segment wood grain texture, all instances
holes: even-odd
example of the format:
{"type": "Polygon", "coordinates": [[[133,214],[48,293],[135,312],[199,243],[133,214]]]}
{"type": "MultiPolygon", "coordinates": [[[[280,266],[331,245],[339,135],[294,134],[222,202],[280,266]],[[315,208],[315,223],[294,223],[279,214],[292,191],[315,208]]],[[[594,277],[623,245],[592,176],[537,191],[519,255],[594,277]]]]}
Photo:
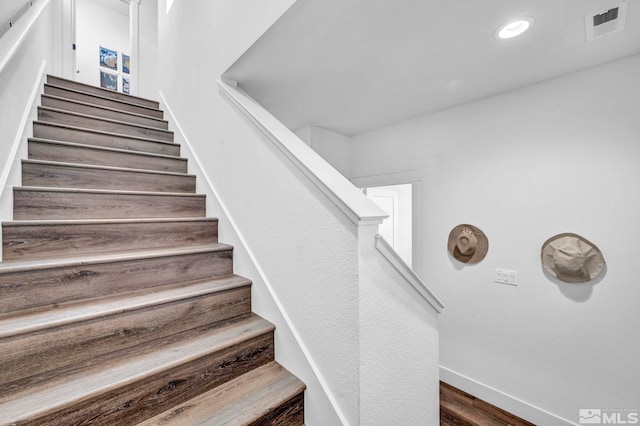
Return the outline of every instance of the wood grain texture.
{"type": "Polygon", "coordinates": [[[224,425],[302,425],[304,420],[302,397],[305,387],[303,383],[276,362],[272,362],[244,374],[208,392],[196,397],[141,423],[139,426],[224,425]]]}
{"type": "Polygon", "coordinates": [[[98,190],[89,190],[58,188],[14,187],[13,195],[14,215],[14,220],[71,219],[106,219],[180,217],[204,217],[206,197],[200,194],[98,190]]]}
{"type": "Polygon", "coordinates": [[[173,132],[146,126],[131,124],[115,120],[101,118],[83,114],[44,107],[38,107],[38,120],[43,121],[96,130],[137,137],[150,138],[158,140],[172,142],[174,137],[173,132]]]}
{"type": "Polygon", "coordinates": [[[155,287],[174,283],[224,277],[233,274],[232,257],[232,247],[222,244],[213,244],[202,247],[177,249],[160,249],[120,254],[107,254],[88,256],[76,259],[53,259],[36,262],[1,262],[0,267],[0,314],[42,307],[50,307],[63,303],[115,294],[139,289],[155,287]]]}
{"type": "Polygon", "coordinates": [[[96,130],[39,121],[33,122],[33,129],[34,137],[38,138],[107,147],[175,156],[179,156],[180,152],[180,145],[165,141],[160,141],[154,139],[123,135],[96,130]]]}
{"type": "Polygon", "coordinates": [[[110,119],[120,121],[126,123],[137,124],[150,127],[167,130],[168,128],[168,122],[164,120],[156,118],[116,109],[63,98],[44,94],[41,97],[41,105],[45,107],[66,111],[75,112],[87,115],[110,119]]]}
{"type": "Polygon", "coordinates": [[[80,91],[87,93],[94,94],[104,97],[138,105],[142,105],[150,108],[159,109],[159,102],[143,98],[125,94],[89,85],[55,76],[49,75],[47,77],[47,83],[61,87],[64,87],[80,91]]]}
{"type": "Polygon", "coordinates": [[[113,219],[73,221],[69,220],[49,221],[16,221],[2,223],[2,238],[3,260],[22,260],[77,256],[83,254],[104,253],[128,250],[197,246],[218,242],[218,220],[211,218],[178,218],[173,219],[113,219]]]}
{"type": "Polygon", "coordinates": [[[504,410],[492,405],[446,383],[440,381],[440,417],[442,425],[479,426],[535,426],[535,425],[504,410]]]}
{"type": "Polygon", "coordinates": [[[0,404],[0,420],[17,424],[44,425],[58,424],[125,425],[135,424],[237,377],[252,369],[273,361],[273,326],[261,319],[253,316],[248,319],[219,328],[195,330],[190,339],[167,343],[163,348],[147,352],[142,345],[139,353],[132,349],[127,352],[128,356],[117,360],[114,364],[105,363],[91,370],[82,370],[49,386],[37,386],[33,389],[22,389],[0,404]],[[44,400],[45,394],[50,399],[44,400]]]}
{"type": "Polygon", "coordinates": [[[14,220],[2,224],[3,260],[0,264],[0,424],[23,425],[133,425],[168,412],[180,426],[194,424],[194,412],[205,424],[302,425],[304,421],[304,384],[274,361],[274,325],[251,313],[251,281],[233,274],[233,247],[218,243],[218,219],[205,217],[205,196],[195,194],[195,176],[187,174],[187,162],[182,158],[157,103],[50,76],[38,112],[40,120],[33,123],[34,137],[29,139],[28,158],[22,162],[23,187],[14,188],[14,220]]]}
{"type": "MultiPolygon", "coordinates": [[[[93,358],[173,335],[179,336],[186,330],[213,325],[250,312],[250,288],[246,281],[244,287],[217,292],[212,284],[208,293],[190,291],[195,287],[203,287],[203,283],[184,286],[182,298],[173,298],[166,302],[160,301],[155,304],[148,300],[141,304],[136,304],[129,308],[131,303],[122,296],[120,311],[113,309],[116,298],[96,302],[90,312],[86,303],[64,309],[54,310],[48,315],[34,315],[22,321],[26,323],[25,330],[35,327],[35,331],[7,337],[0,339],[0,394],[12,393],[26,385],[25,378],[30,378],[29,384],[66,376],[71,369],[76,369],[93,358]],[[54,320],[64,323],[58,326],[54,320]]],[[[15,321],[8,323],[6,328],[18,325],[15,321]]],[[[161,289],[157,294],[161,300],[164,295],[161,289]]],[[[0,328],[6,327],[0,320],[0,328]]],[[[148,294],[144,299],[151,299],[148,294]]]]}
{"type": "Polygon", "coordinates": [[[69,163],[47,162],[35,160],[22,160],[22,182],[24,186],[96,189],[127,189],[133,191],[173,192],[195,193],[195,176],[186,174],[140,170],[102,166],[94,166],[69,163]]]}
{"type": "Polygon", "coordinates": [[[28,158],[37,160],[108,166],[170,172],[187,173],[187,160],[183,158],[133,151],[99,147],[88,145],[31,138],[28,142],[28,158]]]}
{"type": "Polygon", "coordinates": [[[138,105],[102,96],[59,86],[48,84],[44,84],[44,93],[46,94],[87,103],[116,109],[120,110],[162,119],[164,114],[162,110],[138,105]]]}

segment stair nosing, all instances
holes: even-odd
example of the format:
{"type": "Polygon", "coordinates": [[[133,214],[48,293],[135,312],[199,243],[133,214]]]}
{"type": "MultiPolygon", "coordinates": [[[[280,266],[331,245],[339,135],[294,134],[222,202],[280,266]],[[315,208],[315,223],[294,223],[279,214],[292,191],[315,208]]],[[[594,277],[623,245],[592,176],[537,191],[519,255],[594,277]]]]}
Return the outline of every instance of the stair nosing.
{"type": "Polygon", "coordinates": [[[194,193],[174,192],[141,191],[121,190],[97,189],[72,188],[58,187],[23,186],[22,186],[13,188],[14,191],[33,192],[53,192],[76,193],[98,194],[113,195],[128,195],[151,196],[174,196],[187,197],[206,198],[205,194],[194,193]]]}
{"type": "MultiPolygon", "coordinates": [[[[60,96],[43,93],[42,92],[41,97],[46,98],[68,102],[80,105],[87,106],[108,111],[120,113],[140,118],[148,119],[157,122],[169,124],[167,120],[159,118],[136,113],[118,109],[90,103],[67,98],[61,97],[60,96]]],[[[45,107],[47,108],[51,108],[60,109],[54,107],[45,107]]],[[[76,112],[72,111],[62,110],[69,112],[76,112]]],[[[137,124],[135,123],[127,123],[130,124],[137,124]]],[[[162,130],[168,130],[166,129],[159,129],[162,130]]],[[[46,106],[40,105],[44,107],[46,106]]]]}
{"type": "MultiPolygon", "coordinates": [[[[130,106],[137,107],[153,111],[158,111],[164,113],[164,111],[159,108],[155,108],[135,103],[127,102],[122,100],[99,95],[92,93],[86,92],[79,90],[54,84],[49,83],[45,83],[44,86],[47,87],[47,86],[58,89],[72,92],[91,97],[99,98],[105,100],[130,106]]],[[[65,99],[70,99],[68,98],[61,97],[65,99]]],[[[141,114],[145,117],[147,115],[141,114]]]]}
{"type": "Polygon", "coordinates": [[[95,150],[100,151],[105,151],[125,154],[136,155],[182,161],[188,161],[188,159],[183,157],[164,154],[160,154],[142,151],[136,151],[118,148],[113,148],[96,145],[92,145],[73,142],[61,141],[44,138],[32,137],[28,138],[28,142],[34,142],[51,144],[95,150]]]}
{"type": "Polygon", "coordinates": [[[2,227],[9,228],[15,226],[58,226],[81,225],[99,225],[149,223],[184,222],[219,222],[218,218],[210,217],[161,217],[157,218],[129,218],[81,219],[52,219],[20,220],[4,221],[1,223],[2,227]]]}
{"type": "Polygon", "coordinates": [[[149,130],[151,130],[172,135],[174,135],[174,132],[170,130],[157,128],[155,127],[142,125],[134,123],[129,123],[124,121],[111,119],[87,114],[79,113],[71,111],[63,110],[62,109],[43,106],[38,106],[38,110],[41,110],[55,112],[91,119],[112,123],[122,125],[134,127],[149,130]]]}
{"type": "Polygon", "coordinates": [[[95,129],[70,125],[62,123],[38,120],[34,120],[33,123],[35,125],[41,125],[50,126],[92,133],[122,138],[138,140],[149,142],[158,143],[180,147],[180,144],[170,141],[139,136],[118,133],[95,129]]]}
{"type": "Polygon", "coordinates": [[[168,345],[162,348],[128,359],[112,363],[99,371],[89,375],[82,375],[82,370],[72,376],[53,385],[0,404],[0,408],[7,420],[20,421],[29,417],[40,416],[55,412],[61,407],[68,406],[86,399],[92,398],[162,372],[196,360],[205,356],[265,334],[273,332],[274,325],[252,313],[246,320],[223,326],[206,335],[168,345]],[[14,409],[7,415],[7,406],[14,409]],[[246,329],[250,325],[256,329],[246,329]]]}
{"type": "Polygon", "coordinates": [[[148,291],[135,295],[135,291],[118,294],[100,298],[100,300],[90,299],[48,310],[22,315],[14,315],[0,320],[0,339],[17,336],[66,325],[138,310],[153,306],[157,306],[209,294],[214,294],[251,285],[251,281],[235,274],[231,276],[186,283],[181,283],[179,287],[175,284],[153,292],[148,291]],[[84,309],[89,303],[92,307],[91,311],[84,309]]]}
{"type": "MultiPolygon", "coordinates": [[[[91,88],[92,89],[97,89],[102,92],[107,93],[114,93],[125,96],[132,99],[137,99],[148,102],[159,103],[159,102],[152,99],[144,98],[139,96],[127,94],[122,93],[96,86],[81,82],[60,77],[54,75],[48,74],[46,78],[51,77],[58,80],[67,81],[71,83],[91,88]]],[[[64,87],[63,85],[59,87],[64,87]]]]}
{"type": "Polygon", "coordinates": [[[186,173],[151,170],[116,167],[112,166],[104,166],[76,163],[70,163],[53,161],[29,159],[23,159],[20,161],[24,164],[44,165],[81,168],[88,169],[104,170],[137,173],[142,173],[164,175],[186,177],[195,178],[197,175],[186,173]]]}
{"type": "MultiPolygon", "coordinates": [[[[250,395],[257,390],[266,388],[271,390],[256,399],[249,398],[249,410],[259,409],[263,410],[267,407],[261,407],[262,398],[270,398],[270,403],[275,395],[278,401],[284,402],[294,397],[306,389],[306,385],[298,378],[275,360],[251,370],[189,400],[168,409],[140,423],[139,426],[147,426],[165,424],[165,419],[171,422],[174,413],[182,413],[182,409],[197,406],[208,399],[215,403],[215,395],[228,395],[236,389],[241,389],[245,392],[236,392],[233,399],[245,401],[246,394],[250,395]],[[284,380],[285,389],[277,388],[277,396],[271,388],[274,384],[279,383],[284,380]],[[265,381],[263,377],[270,377],[265,381]]],[[[240,414],[244,424],[254,424],[245,422],[257,420],[266,413],[253,411],[247,412],[243,410],[240,414]]],[[[227,417],[231,414],[223,406],[221,412],[215,412],[217,422],[223,421],[218,425],[229,425],[227,417]],[[221,413],[224,418],[219,418],[221,413]]],[[[201,414],[197,419],[202,419],[201,414]]],[[[210,424],[208,419],[206,425],[210,424]]]]}
{"type": "Polygon", "coordinates": [[[203,245],[179,247],[144,249],[139,249],[131,251],[117,251],[105,253],[100,253],[88,254],[81,256],[54,258],[47,258],[36,260],[5,260],[0,263],[0,275],[33,271],[38,270],[56,269],[63,268],[112,263],[145,259],[150,259],[175,256],[180,256],[211,252],[216,252],[233,251],[234,247],[232,245],[221,243],[209,243],[203,245]]]}

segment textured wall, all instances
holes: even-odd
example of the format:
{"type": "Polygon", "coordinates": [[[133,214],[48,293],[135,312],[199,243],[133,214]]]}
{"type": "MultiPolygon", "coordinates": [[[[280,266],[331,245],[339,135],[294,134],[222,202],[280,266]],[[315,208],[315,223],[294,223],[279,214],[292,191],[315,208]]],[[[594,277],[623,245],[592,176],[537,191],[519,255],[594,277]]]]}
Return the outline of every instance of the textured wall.
{"type": "MultiPolygon", "coordinates": [[[[34,119],[37,115],[30,98],[35,86],[39,81],[39,72],[46,62],[44,72],[57,72],[60,68],[60,63],[53,40],[60,34],[60,28],[54,27],[54,17],[59,10],[59,2],[52,1],[47,4],[12,58],[0,72],[0,144],[0,219],[9,221],[12,217],[12,186],[19,186],[21,182],[21,174],[20,158],[26,158],[27,148],[26,137],[30,136],[32,127],[29,121],[25,122],[26,128],[21,127],[23,117],[29,114],[28,120],[34,119]]],[[[33,6],[16,25],[0,39],[0,57],[4,58],[13,47],[29,19],[40,8],[33,6]]]]}
{"type": "MultiPolygon", "coordinates": [[[[421,196],[423,257],[421,268],[424,277],[447,306],[441,317],[441,366],[577,424],[579,408],[640,408],[640,363],[639,353],[640,315],[636,306],[640,296],[635,264],[640,242],[636,237],[640,224],[640,145],[637,140],[640,133],[640,56],[633,57],[477,102],[412,120],[353,138],[353,175],[364,176],[420,169],[424,176],[421,196]],[[540,266],[540,247],[546,239],[560,232],[577,232],[600,247],[608,264],[606,272],[596,280],[583,284],[567,284],[547,277],[540,266]],[[458,223],[471,223],[484,230],[490,241],[489,252],[483,263],[465,266],[451,259],[446,250],[447,233],[458,223]],[[518,270],[518,287],[493,283],[494,268],[518,270]]],[[[538,422],[549,424],[551,418],[538,411],[538,422]]]]}
{"type": "MultiPolygon", "coordinates": [[[[159,63],[162,73],[160,88],[227,209],[257,259],[318,367],[347,417],[356,425],[358,413],[357,269],[358,265],[356,226],[277,151],[276,147],[219,94],[215,81],[286,9],[294,1],[248,2],[230,0],[218,2],[194,1],[174,3],[168,15],[163,1],[159,6],[159,63]]],[[[221,241],[225,241],[224,227],[221,223],[221,241]]],[[[217,211],[209,211],[208,215],[217,215],[217,211]]]]}

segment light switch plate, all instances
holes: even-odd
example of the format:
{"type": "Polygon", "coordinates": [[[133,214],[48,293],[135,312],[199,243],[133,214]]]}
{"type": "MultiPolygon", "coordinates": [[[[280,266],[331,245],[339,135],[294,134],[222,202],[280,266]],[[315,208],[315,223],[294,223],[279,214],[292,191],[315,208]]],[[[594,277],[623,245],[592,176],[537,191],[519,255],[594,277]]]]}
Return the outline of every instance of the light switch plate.
{"type": "Polygon", "coordinates": [[[511,270],[501,269],[495,268],[495,282],[498,283],[507,284],[517,286],[518,284],[517,275],[517,271],[511,270]]]}

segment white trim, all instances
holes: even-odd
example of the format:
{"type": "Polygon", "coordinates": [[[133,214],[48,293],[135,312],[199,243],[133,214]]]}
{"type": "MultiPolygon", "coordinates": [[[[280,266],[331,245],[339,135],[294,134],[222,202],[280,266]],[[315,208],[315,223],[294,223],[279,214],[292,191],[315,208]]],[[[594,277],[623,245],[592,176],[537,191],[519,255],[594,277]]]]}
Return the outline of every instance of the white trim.
{"type": "Polygon", "coordinates": [[[375,239],[375,246],[378,252],[382,254],[385,259],[403,276],[406,282],[410,284],[427,303],[439,314],[444,308],[443,304],[428,287],[403,260],[397,253],[381,235],[376,234],[375,239]]]}
{"type": "Polygon", "coordinates": [[[550,426],[576,426],[576,423],[560,417],[542,409],[475,380],[454,371],[443,366],[440,366],[440,380],[511,413],[535,424],[550,426]]]}
{"type": "Polygon", "coordinates": [[[222,94],[226,97],[268,137],[335,205],[357,225],[379,224],[388,216],[384,211],[368,198],[297,136],[241,89],[234,87],[218,79],[218,85],[222,94]]]}
{"type": "Polygon", "coordinates": [[[0,50],[4,50],[7,49],[6,53],[0,52],[2,56],[0,59],[0,73],[4,72],[4,69],[14,56],[20,47],[29,32],[45,8],[51,0],[41,0],[26,11],[13,27],[0,38],[0,50]],[[7,43],[11,47],[6,48],[7,43]]]}
{"type": "Polygon", "coordinates": [[[130,80],[130,94],[136,96],[139,92],[138,88],[139,84],[139,59],[140,41],[139,14],[140,16],[139,8],[140,4],[139,0],[134,0],[129,2],[129,38],[130,72],[129,76],[130,80]]]}
{"type": "Polygon", "coordinates": [[[418,276],[422,275],[422,240],[421,238],[422,220],[420,196],[422,189],[423,173],[417,169],[408,171],[384,174],[354,177],[349,180],[358,188],[365,188],[381,186],[411,184],[412,188],[412,210],[411,214],[412,220],[412,269],[418,276]]]}
{"type": "Polygon", "coordinates": [[[159,95],[166,110],[170,117],[170,122],[176,127],[176,131],[180,134],[186,146],[189,150],[199,169],[200,173],[198,176],[203,178],[219,204],[223,212],[226,219],[234,231],[247,253],[252,264],[253,264],[265,285],[300,349],[317,380],[343,425],[348,425],[349,423],[311,355],[273,288],[271,284],[234,220],[219,195],[215,187],[193,147],[180,125],[162,92],[160,90],[159,95]]]}
{"type": "Polygon", "coordinates": [[[350,179],[353,184],[359,188],[391,185],[408,184],[423,181],[422,171],[416,170],[410,171],[377,175],[354,177],[350,179]]]}
{"type": "Polygon", "coordinates": [[[38,95],[43,83],[47,63],[44,59],[39,70],[38,75],[33,87],[26,106],[23,112],[20,123],[17,129],[8,155],[5,164],[2,174],[0,177],[0,199],[2,198],[12,167],[11,168],[12,163],[16,160],[16,156],[24,134],[31,117],[31,114],[38,100],[38,95]]]}

